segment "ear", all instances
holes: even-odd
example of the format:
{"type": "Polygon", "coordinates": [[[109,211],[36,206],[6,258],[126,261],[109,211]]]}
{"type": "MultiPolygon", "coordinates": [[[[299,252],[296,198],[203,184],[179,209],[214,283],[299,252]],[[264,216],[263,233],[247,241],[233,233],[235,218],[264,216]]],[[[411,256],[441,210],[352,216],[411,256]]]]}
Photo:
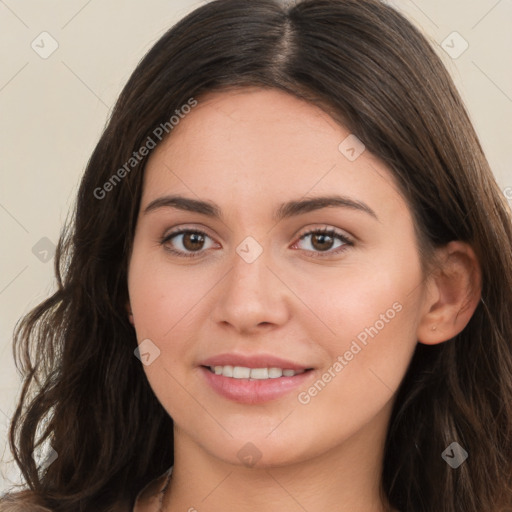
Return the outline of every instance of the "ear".
{"type": "Polygon", "coordinates": [[[437,251],[436,259],[438,263],[435,270],[427,279],[427,296],[423,314],[418,325],[417,338],[419,342],[429,345],[437,344],[451,339],[457,335],[466,327],[478,305],[481,297],[481,271],[478,259],[470,245],[459,241],[452,241],[437,251]]]}
{"type": "Polygon", "coordinates": [[[132,325],[134,325],[134,321],[132,312],[130,303],[128,301],[126,305],[125,305],[127,313],[128,313],[128,317],[129,321],[132,325]]]}

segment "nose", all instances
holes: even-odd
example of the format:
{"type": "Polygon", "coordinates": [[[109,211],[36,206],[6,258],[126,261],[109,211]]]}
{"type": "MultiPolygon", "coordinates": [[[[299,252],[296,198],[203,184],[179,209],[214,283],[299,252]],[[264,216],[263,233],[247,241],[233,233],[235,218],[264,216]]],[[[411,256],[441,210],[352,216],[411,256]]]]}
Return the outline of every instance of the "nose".
{"type": "Polygon", "coordinates": [[[266,250],[254,261],[248,262],[235,252],[232,259],[232,266],[230,270],[216,289],[216,295],[211,317],[214,322],[225,327],[229,326],[238,333],[243,334],[257,333],[263,329],[267,329],[285,324],[290,317],[291,299],[292,292],[283,282],[274,268],[266,250]]]}

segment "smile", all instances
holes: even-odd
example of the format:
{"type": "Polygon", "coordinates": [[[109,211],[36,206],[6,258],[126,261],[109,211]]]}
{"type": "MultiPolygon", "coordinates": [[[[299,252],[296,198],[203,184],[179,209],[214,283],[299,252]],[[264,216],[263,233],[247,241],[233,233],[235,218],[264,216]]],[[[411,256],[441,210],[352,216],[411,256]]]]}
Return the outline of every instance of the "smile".
{"type": "Polygon", "coordinates": [[[261,404],[283,398],[294,391],[298,393],[316,373],[311,369],[305,369],[297,370],[275,367],[254,368],[228,365],[218,366],[199,366],[208,386],[218,395],[233,402],[244,404],[261,404]]]}
{"type": "Polygon", "coordinates": [[[224,365],[226,366],[210,366],[209,368],[212,373],[226,377],[237,379],[264,380],[285,377],[291,377],[305,372],[307,370],[302,370],[284,369],[275,367],[265,368],[253,368],[238,366],[224,365]]]}

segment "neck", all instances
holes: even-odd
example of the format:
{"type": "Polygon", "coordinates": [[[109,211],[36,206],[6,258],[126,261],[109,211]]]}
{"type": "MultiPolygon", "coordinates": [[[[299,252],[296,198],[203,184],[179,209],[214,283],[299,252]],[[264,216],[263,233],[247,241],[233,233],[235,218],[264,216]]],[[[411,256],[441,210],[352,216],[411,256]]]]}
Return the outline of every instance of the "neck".
{"type": "Polygon", "coordinates": [[[274,464],[263,467],[248,467],[227,462],[211,455],[180,429],[176,429],[174,434],[175,452],[173,473],[163,504],[163,511],[168,512],[186,511],[195,512],[206,510],[213,512],[225,512],[227,502],[230,509],[240,512],[253,512],[270,509],[288,512],[303,510],[335,510],[339,512],[392,512],[380,491],[384,442],[390,410],[386,409],[375,419],[382,427],[376,430],[376,422],[372,421],[340,445],[315,457],[287,464],[274,464]]]}

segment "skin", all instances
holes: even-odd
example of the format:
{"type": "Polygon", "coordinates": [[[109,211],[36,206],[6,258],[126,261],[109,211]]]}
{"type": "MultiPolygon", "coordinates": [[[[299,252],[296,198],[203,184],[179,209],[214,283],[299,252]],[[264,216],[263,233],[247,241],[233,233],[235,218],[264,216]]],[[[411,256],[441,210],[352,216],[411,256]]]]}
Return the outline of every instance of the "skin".
{"type": "Polygon", "coordinates": [[[129,267],[129,309],[139,342],[149,338],[161,354],[144,369],[154,393],[174,420],[175,463],[172,480],[164,501],[164,511],[221,511],[230,502],[230,509],[241,511],[298,511],[330,510],[357,512],[390,510],[379,494],[384,442],[394,398],[418,342],[434,344],[450,339],[465,327],[478,303],[480,273],[472,248],[455,241],[437,252],[441,270],[423,275],[411,213],[388,168],[366,150],[352,163],[337,148],[350,133],[319,108],[280,91],[248,88],[234,92],[208,93],[153,152],[146,168],[141,206],[129,267]],[[198,365],[206,358],[225,352],[249,354],[268,353],[314,368],[303,386],[278,399],[261,404],[239,404],[219,395],[207,384],[198,365]],[[402,308],[349,362],[306,405],[298,401],[298,393],[309,389],[345,353],[363,330],[373,325],[395,304],[402,308]],[[336,193],[366,204],[377,215],[346,207],[324,208],[274,222],[272,215],[282,202],[336,193]],[[212,201],[222,210],[223,220],[165,206],[143,213],[152,200],[171,194],[212,201]],[[172,229],[182,227],[206,232],[203,245],[186,244],[183,236],[159,243],[172,229]],[[249,264],[235,250],[247,236],[254,237],[264,252],[249,264]],[[352,241],[345,246],[337,237],[320,245],[313,234],[300,239],[308,230],[332,228],[352,241]],[[236,453],[250,441],[261,458],[251,468],[244,465],[236,453]],[[199,246],[199,256],[192,259],[171,254],[166,247],[190,253],[199,246]],[[332,254],[343,245],[344,252],[332,254]]]}

